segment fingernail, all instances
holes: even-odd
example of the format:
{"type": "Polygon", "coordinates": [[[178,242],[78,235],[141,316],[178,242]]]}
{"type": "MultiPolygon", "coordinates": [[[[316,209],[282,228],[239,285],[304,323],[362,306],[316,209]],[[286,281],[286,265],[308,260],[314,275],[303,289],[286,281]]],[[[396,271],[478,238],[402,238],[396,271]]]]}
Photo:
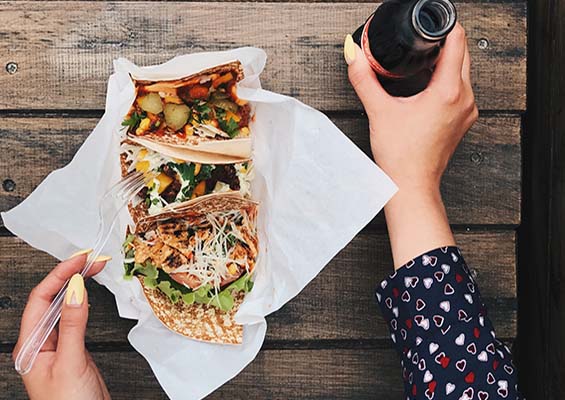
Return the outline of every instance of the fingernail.
{"type": "Polygon", "coordinates": [[[345,39],[344,46],[344,58],[348,65],[352,63],[355,60],[356,56],[356,50],[354,42],[352,37],[351,34],[348,34],[345,39]]]}
{"type": "Polygon", "coordinates": [[[111,260],[113,258],[110,256],[104,255],[100,255],[93,261],[96,262],[106,262],[111,260]]]}
{"type": "Polygon", "coordinates": [[[84,249],[76,252],[67,258],[70,259],[71,259],[81,255],[88,254],[92,252],[94,250],[91,248],[87,248],[89,249],[84,249]]]}
{"type": "Polygon", "coordinates": [[[78,273],[73,275],[68,285],[67,290],[65,297],[65,303],[70,306],[75,307],[79,307],[83,304],[85,290],[83,277],[78,273]]]}

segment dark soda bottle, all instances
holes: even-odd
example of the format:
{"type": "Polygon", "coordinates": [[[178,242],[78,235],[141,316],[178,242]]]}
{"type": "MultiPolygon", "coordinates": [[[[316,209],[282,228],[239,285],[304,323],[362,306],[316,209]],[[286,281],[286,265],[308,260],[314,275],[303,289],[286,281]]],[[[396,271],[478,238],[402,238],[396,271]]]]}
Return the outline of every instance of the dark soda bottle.
{"type": "Polygon", "coordinates": [[[414,95],[425,89],[431,77],[432,72],[441,48],[445,42],[446,37],[456,24],[456,10],[451,0],[385,0],[368,19],[366,23],[359,27],[352,36],[354,41],[361,47],[384,88],[392,95],[405,97],[414,95]]]}

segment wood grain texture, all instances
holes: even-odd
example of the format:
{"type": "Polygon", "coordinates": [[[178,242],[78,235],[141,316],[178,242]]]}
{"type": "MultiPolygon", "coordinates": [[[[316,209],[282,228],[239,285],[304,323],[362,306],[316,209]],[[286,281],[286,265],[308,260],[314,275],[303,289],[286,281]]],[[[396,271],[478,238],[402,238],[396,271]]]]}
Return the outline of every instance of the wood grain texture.
{"type": "MultiPolygon", "coordinates": [[[[392,272],[392,261],[386,234],[362,233],[337,255],[323,271],[302,293],[280,310],[268,318],[269,329],[266,340],[280,341],[359,339],[388,339],[388,332],[374,299],[374,289],[386,275],[392,272]]],[[[490,308],[489,313],[500,337],[514,337],[516,324],[514,232],[457,234],[456,238],[464,253],[471,268],[475,270],[486,303],[490,308]]],[[[30,291],[56,263],[53,258],[28,246],[19,239],[11,237],[0,237],[0,273],[5,279],[0,280],[0,344],[14,343],[17,339],[19,320],[30,291]]],[[[87,342],[125,342],[127,333],[134,322],[118,318],[113,296],[103,287],[93,283],[89,287],[90,315],[87,342]]]]}
{"type": "MultiPolygon", "coordinates": [[[[521,182],[520,117],[481,117],[465,138],[462,144],[457,150],[444,178],[442,189],[451,224],[487,224],[514,225],[520,222],[520,188],[521,182]]],[[[16,185],[13,191],[6,191],[7,186],[0,188],[0,211],[5,211],[21,202],[51,171],[67,164],[98,120],[91,118],[12,118],[4,117],[0,133],[0,184],[10,180],[16,185]]],[[[336,117],[332,120],[370,157],[370,150],[367,121],[362,117],[336,117]]],[[[375,226],[384,224],[382,217],[376,217],[375,226]]]]}
{"type": "MultiPolygon", "coordinates": [[[[231,399],[236,400],[259,399],[293,399],[302,398],[312,400],[374,400],[397,400],[402,398],[403,385],[401,380],[399,359],[395,352],[388,347],[384,349],[374,350],[275,350],[261,351],[253,362],[236,377],[212,394],[206,399],[231,399]]],[[[110,352],[92,354],[108,386],[113,400],[150,399],[163,399],[167,398],[158,384],[145,360],[136,352],[110,352]]],[[[13,369],[9,354],[0,354],[0,390],[7,400],[22,400],[27,398],[20,378],[13,369]]]]}
{"type": "Polygon", "coordinates": [[[565,116],[563,109],[565,102],[565,77],[562,66],[565,61],[565,0],[530,0],[529,5],[529,29],[530,57],[528,71],[528,112],[525,119],[524,152],[524,221],[519,231],[518,249],[520,265],[518,279],[520,291],[519,305],[520,315],[517,359],[521,389],[526,398],[556,400],[565,398],[565,296],[562,291],[565,278],[565,143],[565,116]]]}
{"type": "MultiPolygon", "coordinates": [[[[103,109],[107,79],[112,71],[112,60],[122,55],[142,65],[163,62],[175,55],[203,50],[221,50],[250,44],[265,49],[269,58],[263,78],[264,88],[293,96],[314,107],[326,110],[360,110],[361,106],[348,82],[342,52],[344,35],[358,27],[374,9],[374,4],[366,3],[337,4],[333,3],[232,3],[227,13],[225,3],[169,3],[162,7],[150,2],[124,3],[82,2],[8,2],[0,4],[0,59],[4,66],[11,62],[18,64],[17,72],[10,74],[3,68],[0,77],[3,92],[0,98],[0,109],[103,109]]],[[[459,19],[467,31],[469,46],[473,62],[472,77],[478,108],[485,110],[525,110],[526,49],[526,11],[524,3],[463,3],[458,6],[459,19]],[[490,45],[484,50],[478,49],[477,42],[485,37],[490,45]]]]}
{"type": "MultiPolygon", "coordinates": [[[[239,375],[206,399],[292,399],[301,398],[313,400],[340,399],[362,399],[397,400],[401,398],[402,388],[399,359],[391,348],[384,350],[294,350],[278,351],[274,350],[260,352],[255,360],[239,375]]],[[[144,358],[134,352],[109,352],[92,354],[106,382],[113,400],[150,399],[167,399],[144,358]]],[[[13,400],[27,399],[20,377],[14,371],[10,356],[4,353],[0,355],[0,390],[2,398],[13,400]]]]}

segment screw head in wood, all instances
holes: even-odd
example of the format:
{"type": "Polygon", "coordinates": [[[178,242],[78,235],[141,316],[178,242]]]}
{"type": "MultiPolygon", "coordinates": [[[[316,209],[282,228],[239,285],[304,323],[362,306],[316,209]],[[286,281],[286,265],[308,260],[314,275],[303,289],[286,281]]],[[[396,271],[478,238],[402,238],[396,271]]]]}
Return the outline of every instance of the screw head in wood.
{"type": "Polygon", "coordinates": [[[18,68],[18,64],[14,62],[8,62],[6,65],[6,71],[10,74],[14,74],[17,72],[18,68]]]}
{"type": "Polygon", "coordinates": [[[481,164],[484,158],[481,152],[475,152],[471,154],[471,158],[470,156],[472,162],[477,165],[481,164]]]}
{"type": "Polygon", "coordinates": [[[488,39],[484,38],[482,38],[478,40],[477,44],[479,49],[484,50],[488,48],[489,47],[489,43],[488,39]]]}
{"type": "Polygon", "coordinates": [[[15,182],[11,179],[5,179],[3,182],[2,186],[5,191],[8,192],[12,192],[14,191],[16,186],[15,182]]]}

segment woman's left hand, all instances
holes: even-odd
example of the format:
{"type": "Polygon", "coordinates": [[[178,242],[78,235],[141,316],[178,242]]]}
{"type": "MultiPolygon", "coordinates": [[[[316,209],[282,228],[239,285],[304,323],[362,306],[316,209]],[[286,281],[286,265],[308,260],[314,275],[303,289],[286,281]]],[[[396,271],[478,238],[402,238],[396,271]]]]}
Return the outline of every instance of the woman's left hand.
{"type": "MultiPolygon", "coordinates": [[[[87,253],[70,258],[57,265],[40,284],[33,289],[30,295],[22,317],[19,339],[13,351],[14,360],[24,342],[68,278],[72,278],[64,302],[58,329],[53,331],[40,351],[30,372],[22,376],[24,384],[31,400],[58,399],[88,400],[111,399],[103,379],[94,362],[85,347],[84,339],[88,316],[88,301],[83,279],[78,273],[86,263],[87,253]]],[[[90,271],[89,276],[99,273],[105,265],[105,260],[94,264],[90,271]]]]}

